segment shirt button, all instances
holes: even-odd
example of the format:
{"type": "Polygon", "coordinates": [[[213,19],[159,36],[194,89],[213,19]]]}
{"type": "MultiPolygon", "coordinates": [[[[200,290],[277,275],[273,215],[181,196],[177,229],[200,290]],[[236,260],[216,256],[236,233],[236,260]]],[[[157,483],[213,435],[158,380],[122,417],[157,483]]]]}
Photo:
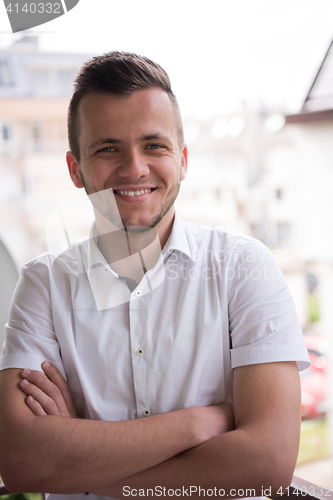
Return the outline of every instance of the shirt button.
{"type": "Polygon", "coordinates": [[[143,294],[142,293],[140,290],[137,290],[135,293],[136,296],[139,297],[143,294]]]}
{"type": "Polygon", "coordinates": [[[151,412],[150,411],[149,409],[145,409],[144,412],[144,416],[149,416],[151,412]]]}
{"type": "Polygon", "coordinates": [[[137,350],[137,354],[141,355],[144,354],[144,349],[142,348],[138,348],[137,350]]]}

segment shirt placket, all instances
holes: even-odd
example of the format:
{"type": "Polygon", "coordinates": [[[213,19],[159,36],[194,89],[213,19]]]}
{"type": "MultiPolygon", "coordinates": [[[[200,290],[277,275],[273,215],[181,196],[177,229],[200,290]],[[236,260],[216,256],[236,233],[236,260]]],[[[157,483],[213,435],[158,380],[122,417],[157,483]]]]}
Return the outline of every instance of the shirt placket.
{"type": "Polygon", "coordinates": [[[143,295],[139,285],[131,294],[131,300],[129,304],[129,328],[131,351],[133,379],[134,392],[136,403],[137,418],[148,417],[152,412],[149,397],[149,390],[147,374],[147,356],[149,356],[150,349],[146,342],[147,337],[145,331],[147,327],[145,309],[145,303],[148,297],[143,295]]]}

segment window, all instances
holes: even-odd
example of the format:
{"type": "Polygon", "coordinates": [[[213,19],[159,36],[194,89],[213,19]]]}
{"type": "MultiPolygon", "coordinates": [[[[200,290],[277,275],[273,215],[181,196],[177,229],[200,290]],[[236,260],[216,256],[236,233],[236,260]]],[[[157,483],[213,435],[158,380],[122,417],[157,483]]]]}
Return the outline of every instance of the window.
{"type": "Polygon", "coordinates": [[[38,151],[42,149],[42,138],[41,127],[40,123],[34,123],[33,126],[32,131],[33,143],[33,147],[35,151],[38,151]]]}
{"type": "Polygon", "coordinates": [[[0,123],[0,151],[3,152],[8,153],[13,151],[14,149],[14,124],[10,122],[3,121],[1,122],[0,123]]]}
{"type": "Polygon", "coordinates": [[[0,61],[0,87],[3,86],[8,86],[12,85],[12,83],[9,68],[8,63],[5,61],[0,61]]]}
{"type": "Polygon", "coordinates": [[[281,188],[277,188],[279,189],[276,189],[275,194],[276,199],[281,200],[283,197],[283,190],[281,188]]]}
{"type": "Polygon", "coordinates": [[[4,124],[2,127],[2,137],[3,141],[7,141],[11,138],[10,127],[8,125],[4,124]]]}

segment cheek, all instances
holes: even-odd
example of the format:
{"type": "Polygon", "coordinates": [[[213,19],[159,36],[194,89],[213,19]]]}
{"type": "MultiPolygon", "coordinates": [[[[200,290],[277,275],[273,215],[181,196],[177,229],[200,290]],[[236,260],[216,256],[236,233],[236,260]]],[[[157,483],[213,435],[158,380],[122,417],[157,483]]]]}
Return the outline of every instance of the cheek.
{"type": "Polygon", "coordinates": [[[181,175],[181,164],[176,164],[176,163],[169,165],[171,164],[167,162],[162,164],[159,167],[158,172],[160,176],[166,183],[170,184],[174,184],[179,182],[181,175]]]}
{"type": "Polygon", "coordinates": [[[114,171],[114,170],[111,165],[110,162],[104,161],[100,161],[95,163],[95,164],[90,166],[89,173],[91,180],[98,182],[105,181],[111,177],[114,171]]]}

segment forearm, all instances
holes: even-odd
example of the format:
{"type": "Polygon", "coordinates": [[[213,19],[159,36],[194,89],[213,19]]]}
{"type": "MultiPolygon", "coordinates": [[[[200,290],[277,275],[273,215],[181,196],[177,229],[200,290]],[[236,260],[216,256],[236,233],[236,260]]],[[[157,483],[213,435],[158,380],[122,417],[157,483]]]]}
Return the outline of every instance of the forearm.
{"type": "Polygon", "coordinates": [[[2,445],[0,455],[1,474],[8,488],[13,491],[45,491],[57,493],[75,493],[100,488],[153,467],[186,450],[202,443],[214,436],[226,431],[229,423],[221,406],[189,408],[168,413],[130,421],[114,422],[84,420],[48,415],[44,417],[35,416],[24,403],[24,395],[17,386],[19,371],[12,374],[1,372],[1,381],[2,401],[7,402],[6,393],[11,394],[15,391],[16,397],[11,399],[11,405],[2,404],[1,411],[0,437],[2,445]]]}
{"type": "MultiPolygon", "coordinates": [[[[156,485],[175,490],[195,486],[207,489],[224,489],[226,497],[232,490],[246,490],[241,496],[253,497],[254,493],[245,492],[253,488],[258,496],[264,496],[262,489],[271,488],[272,495],[281,488],[285,488],[290,484],[297,457],[300,433],[300,385],[296,364],[287,362],[257,365],[237,368],[234,372],[234,398],[235,430],[213,438],[197,447],[186,451],[163,463],[102,490],[93,492],[124,499],[123,490],[124,485],[136,489],[154,489],[156,485]]],[[[235,499],[238,495],[233,491],[230,496],[235,499]]]]}
{"type": "Polygon", "coordinates": [[[29,491],[45,491],[59,493],[75,493],[85,491],[108,484],[150,468],[199,443],[198,437],[192,432],[191,423],[188,417],[188,411],[180,411],[149,418],[123,422],[111,422],[69,419],[62,417],[32,417],[25,420],[23,425],[16,429],[12,428],[9,439],[2,441],[2,446],[13,452],[7,454],[6,470],[17,471],[18,477],[9,480],[8,488],[29,491]]]}
{"type": "Polygon", "coordinates": [[[143,489],[146,493],[148,488],[154,491],[156,487],[165,488],[166,496],[168,490],[177,490],[177,496],[187,496],[186,491],[189,492],[192,486],[191,497],[196,499],[195,486],[199,492],[199,487],[205,490],[217,488],[217,491],[222,489],[224,498],[237,498],[240,489],[239,496],[263,496],[263,489],[270,488],[273,493],[280,487],[286,487],[290,482],[295,458],[295,454],[286,450],[284,460],[289,463],[290,476],[280,473],[277,457],[280,451],[275,449],[273,444],[269,446],[247,432],[239,429],[214,438],[198,447],[188,450],[152,468],[105,488],[92,491],[97,494],[119,498],[127,498],[129,491],[143,489]]]}

